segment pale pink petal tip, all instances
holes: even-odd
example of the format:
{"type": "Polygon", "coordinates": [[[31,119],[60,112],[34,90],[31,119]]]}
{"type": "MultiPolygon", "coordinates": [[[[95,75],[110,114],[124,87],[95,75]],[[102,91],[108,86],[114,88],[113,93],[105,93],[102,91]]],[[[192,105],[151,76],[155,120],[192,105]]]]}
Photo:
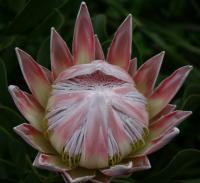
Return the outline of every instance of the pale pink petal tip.
{"type": "Polygon", "coordinates": [[[156,121],[154,123],[150,124],[150,138],[153,140],[158,139],[163,136],[175,126],[177,126],[184,120],[193,113],[190,111],[177,111],[179,110],[168,113],[156,121]]]}
{"type": "Polygon", "coordinates": [[[42,130],[42,124],[44,116],[44,110],[42,107],[33,96],[27,93],[22,91],[19,87],[12,85],[11,84],[8,88],[11,95],[13,99],[15,104],[24,117],[37,129],[40,131],[42,130]]]}
{"type": "Polygon", "coordinates": [[[133,155],[133,157],[135,157],[145,155],[151,154],[157,151],[170,142],[171,140],[172,139],[180,133],[180,130],[178,128],[174,127],[173,129],[168,132],[163,136],[158,139],[153,140],[149,140],[144,147],[133,155]]]}
{"type": "Polygon", "coordinates": [[[120,26],[115,34],[110,46],[108,50],[107,60],[110,64],[114,64],[119,66],[125,69],[126,70],[128,70],[129,66],[129,62],[131,57],[131,53],[132,37],[132,16],[130,13],[127,18],[125,20],[120,26]]]}
{"type": "Polygon", "coordinates": [[[185,66],[178,69],[168,77],[160,83],[160,84],[152,94],[149,98],[149,106],[150,118],[154,117],[157,114],[165,108],[166,106],[172,99],[178,91],[189,74],[193,67],[191,66],[185,66]]]}
{"type": "Polygon", "coordinates": [[[73,65],[72,55],[71,54],[68,48],[66,43],[65,42],[55,29],[52,26],[51,31],[51,65],[54,77],[55,78],[64,70],[69,67],[73,65]]]}
{"type": "Polygon", "coordinates": [[[53,154],[57,153],[55,151],[48,141],[44,138],[43,134],[36,129],[32,126],[29,124],[26,123],[22,124],[13,128],[14,131],[20,136],[30,145],[34,148],[41,152],[53,154]]]}
{"type": "Polygon", "coordinates": [[[105,60],[105,57],[102,49],[101,44],[99,40],[97,35],[95,35],[95,60],[105,60]]]}
{"type": "Polygon", "coordinates": [[[47,170],[60,172],[65,171],[71,169],[61,160],[60,156],[44,154],[40,153],[39,152],[35,159],[33,163],[33,166],[43,169],[46,169],[47,170]]]}
{"type": "Polygon", "coordinates": [[[123,164],[115,165],[107,169],[102,170],[101,172],[106,175],[109,176],[117,176],[124,175],[129,173],[133,166],[133,162],[131,161],[125,164],[123,164]]]}
{"type": "Polygon", "coordinates": [[[150,120],[150,124],[154,123],[156,121],[165,115],[175,110],[176,106],[177,105],[168,104],[166,107],[155,116],[151,119],[150,120]]]}
{"type": "Polygon", "coordinates": [[[147,151],[147,154],[151,154],[155,152],[156,151],[157,151],[163,147],[167,144],[176,136],[180,133],[180,130],[177,128],[175,127],[165,135],[159,139],[155,140],[151,142],[152,144],[151,148],[147,151]]]}
{"type": "Polygon", "coordinates": [[[48,95],[50,91],[51,87],[51,82],[50,84],[49,78],[47,74],[41,66],[28,54],[22,50],[18,48],[15,48],[17,56],[22,72],[27,84],[33,95],[39,102],[42,106],[46,106],[46,104],[48,99],[48,95]]]}
{"type": "Polygon", "coordinates": [[[76,21],[75,26],[73,41],[73,46],[74,63],[77,64],[82,64],[91,62],[95,57],[95,42],[94,33],[91,20],[90,17],[87,6],[86,6],[85,2],[82,2],[80,8],[76,21]]]}
{"type": "Polygon", "coordinates": [[[106,175],[109,176],[124,176],[131,174],[131,173],[143,170],[147,170],[147,169],[151,168],[151,166],[148,158],[146,157],[148,156],[140,156],[138,157],[133,157],[131,161],[124,164],[115,165],[107,169],[102,170],[101,172],[106,175]]]}
{"type": "Polygon", "coordinates": [[[148,97],[152,92],[156,81],[159,73],[160,69],[164,56],[165,52],[163,50],[162,52],[156,55],[148,60],[142,65],[141,66],[137,71],[134,77],[134,80],[136,84],[138,90],[144,94],[144,95],[148,97]]]}

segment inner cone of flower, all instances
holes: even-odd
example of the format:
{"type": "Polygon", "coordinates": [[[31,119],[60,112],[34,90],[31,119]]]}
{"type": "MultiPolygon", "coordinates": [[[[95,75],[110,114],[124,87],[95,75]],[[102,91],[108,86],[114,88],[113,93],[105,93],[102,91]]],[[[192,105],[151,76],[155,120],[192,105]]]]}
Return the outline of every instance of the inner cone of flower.
{"type": "Polygon", "coordinates": [[[86,5],[83,1],[76,20],[72,46],[72,54],[65,42],[53,27],[51,30],[51,41],[50,45],[51,61],[51,71],[38,64],[30,55],[16,47],[17,58],[25,80],[30,90],[30,94],[21,90],[18,86],[9,85],[9,90],[17,107],[29,123],[25,123],[13,128],[13,129],[28,143],[39,152],[33,163],[34,166],[61,173],[65,181],[74,182],[83,182],[89,180],[93,182],[109,182],[114,177],[125,175],[129,175],[137,171],[148,169],[151,167],[147,156],[163,147],[175,136],[179,133],[177,125],[190,115],[190,111],[175,110],[175,105],[169,104],[183,83],[192,68],[191,66],[186,66],[182,67],[177,70],[155,87],[156,80],[164,57],[164,52],[159,53],[148,60],[137,69],[137,58],[131,59],[132,29],[132,17],[130,14],[120,26],[116,32],[105,57],[98,37],[94,33],[88,10],[86,5]]]}

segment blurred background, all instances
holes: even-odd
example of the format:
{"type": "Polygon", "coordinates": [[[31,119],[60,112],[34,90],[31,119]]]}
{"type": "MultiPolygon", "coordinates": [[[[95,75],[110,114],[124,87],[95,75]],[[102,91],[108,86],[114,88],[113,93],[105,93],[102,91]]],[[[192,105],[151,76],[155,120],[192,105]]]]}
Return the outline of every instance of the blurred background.
{"type": "MultiPolygon", "coordinates": [[[[159,80],[163,79],[177,68],[188,64],[194,66],[194,69],[178,94],[177,94],[172,103],[176,104],[178,109],[191,110],[194,114],[180,125],[181,134],[164,148],[151,156],[152,169],[147,171],[136,173],[129,178],[119,178],[113,181],[121,183],[152,183],[160,182],[173,183],[200,183],[200,94],[200,0],[100,0],[96,1],[88,0],[87,3],[94,26],[95,33],[97,33],[103,46],[105,53],[114,33],[119,25],[129,13],[133,13],[133,42],[132,57],[138,57],[139,66],[150,57],[164,50],[166,51],[165,57],[159,80]]],[[[19,67],[15,53],[14,48],[19,47],[33,56],[38,62],[44,66],[49,67],[50,59],[49,53],[50,31],[50,27],[55,27],[66,41],[69,47],[71,47],[74,25],[79,6],[81,1],[77,0],[0,0],[0,183],[62,183],[63,181],[59,175],[32,167],[32,162],[37,152],[26,144],[13,132],[12,128],[17,125],[26,121],[16,109],[6,87],[10,84],[19,85],[22,89],[27,90],[26,86],[19,67]]]]}

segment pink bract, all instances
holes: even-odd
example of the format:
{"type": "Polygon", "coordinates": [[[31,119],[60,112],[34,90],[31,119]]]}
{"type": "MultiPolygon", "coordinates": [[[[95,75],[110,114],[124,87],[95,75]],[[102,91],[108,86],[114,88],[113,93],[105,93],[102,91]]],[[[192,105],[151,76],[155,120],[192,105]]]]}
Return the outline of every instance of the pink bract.
{"type": "Polygon", "coordinates": [[[115,34],[107,53],[107,57],[105,58],[99,39],[94,33],[88,10],[86,5],[83,1],[80,8],[75,25],[75,28],[71,53],[65,42],[53,27],[51,33],[51,71],[38,64],[32,57],[17,47],[16,52],[23,75],[30,90],[31,94],[25,92],[21,90],[16,86],[9,86],[9,90],[15,103],[19,110],[29,123],[19,125],[13,129],[28,143],[34,148],[38,150],[38,154],[35,159],[33,165],[45,169],[52,171],[60,172],[65,180],[71,182],[83,182],[89,180],[93,182],[109,182],[114,177],[125,175],[129,175],[137,171],[148,169],[151,167],[147,155],[158,150],[168,143],[171,139],[179,133],[177,125],[190,115],[191,111],[186,111],[174,110],[175,106],[169,103],[178,91],[191,70],[192,66],[185,66],[177,70],[154,88],[164,56],[164,52],[159,53],[147,61],[137,69],[137,59],[131,59],[132,30],[132,16],[128,15],[115,34]]]}

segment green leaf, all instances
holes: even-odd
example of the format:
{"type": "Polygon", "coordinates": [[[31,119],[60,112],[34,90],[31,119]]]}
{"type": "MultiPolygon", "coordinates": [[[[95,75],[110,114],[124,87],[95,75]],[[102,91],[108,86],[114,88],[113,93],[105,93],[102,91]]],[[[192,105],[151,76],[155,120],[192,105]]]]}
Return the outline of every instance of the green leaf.
{"type": "Polygon", "coordinates": [[[3,60],[0,57],[0,104],[2,103],[6,105],[10,105],[11,104],[11,100],[10,95],[8,91],[8,86],[7,75],[7,71],[3,60]]]}
{"type": "Polygon", "coordinates": [[[0,119],[0,126],[6,128],[9,132],[13,132],[13,130],[12,130],[15,126],[24,122],[25,122],[25,119],[15,111],[12,109],[8,107],[1,105],[0,106],[0,114],[1,112],[0,119]]]}
{"type": "Polygon", "coordinates": [[[12,45],[15,40],[16,36],[5,36],[1,38],[0,47],[0,51],[1,51],[7,48],[12,45]]]}
{"type": "Polygon", "coordinates": [[[194,111],[200,106],[200,101],[199,103],[200,99],[200,94],[193,94],[184,99],[182,106],[182,110],[183,109],[194,111]]]}
{"type": "Polygon", "coordinates": [[[11,10],[17,13],[23,9],[25,5],[26,1],[27,0],[16,0],[18,1],[14,0],[8,0],[3,2],[5,3],[4,6],[5,6],[11,10]]]}
{"type": "Polygon", "coordinates": [[[177,181],[177,183],[199,183],[200,182],[200,178],[196,179],[192,179],[184,180],[177,181]]]}
{"type": "Polygon", "coordinates": [[[188,86],[187,87],[184,92],[183,97],[183,99],[187,99],[185,98],[192,94],[200,94],[200,85],[198,84],[194,84],[192,83],[188,86]]]}
{"type": "Polygon", "coordinates": [[[105,15],[101,14],[97,15],[93,18],[93,25],[95,33],[96,34],[97,34],[100,40],[104,40],[108,39],[108,36],[106,28],[106,19],[105,15]]]}
{"type": "Polygon", "coordinates": [[[200,48],[197,47],[193,45],[186,39],[181,36],[183,35],[178,34],[173,30],[175,29],[166,29],[166,27],[162,26],[156,24],[151,22],[150,24],[155,30],[155,32],[160,33],[171,42],[172,42],[172,44],[179,46],[177,47],[182,47],[183,49],[187,49],[185,50],[192,52],[190,53],[198,54],[199,56],[200,52],[200,48]]]}
{"type": "MultiPolygon", "coordinates": [[[[14,131],[8,130],[6,129],[9,129],[1,126],[0,127],[0,138],[1,146],[0,157],[3,157],[3,159],[1,163],[2,172],[6,172],[6,175],[3,177],[10,177],[12,172],[5,170],[8,170],[8,166],[11,166],[12,170],[14,170],[14,174],[18,173],[17,174],[19,175],[24,173],[28,166],[27,161],[23,161],[26,150],[25,152],[25,146],[23,141],[17,141],[16,134],[15,136],[14,131]]],[[[9,121],[6,122],[9,123],[9,121]]]]}
{"type": "Polygon", "coordinates": [[[63,26],[64,22],[64,17],[61,12],[57,9],[54,9],[42,22],[35,27],[28,37],[32,38],[36,35],[43,33],[41,32],[46,32],[48,31],[50,36],[50,29],[51,27],[55,27],[58,30],[63,26]]]}
{"type": "Polygon", "coordinates": [[[47,68],[51,67],[50,66],[50,39],[48,38],[44,40],[39,49],[37,53],[37,61],[42,65],[47,68]]]}
{"type": "Polygon", "coordinates": [[[9,34],[14,33],[22,34],[36,27],[42,20],[43,22],[44,17],[48,16],[50,12],[54,10],[56,8],[58,8],[68,1],[64,0],[56,0],[52,1],[46,0],[41,1],[39,0],[30,0],[26,5],[22,11],[20,12],[19,13],[11,24],[7,29],[7,30],[9,34]]]}
{"type": "Polygon", "coordinates": [[[23,183],[28,183],[26,182],[31,183],[42,183],[42,181],[40,181],[40,179],[36,176],[35,175],[35,174],[31,172],[32,173],[30,173],[23,179],[23,183]]]}
{"type": "Polygon", "coordinates": [[[200,152],[199,150],[191,149],[186,149],[188,150],[184,150],[178,153],[177,154],[166,167],[153,175],[146,178],[141,182],[143,183],[148,182],[154,182],[162,180],[163,183],[168,183],[177,180],[186,180],[191,178],[196,179],[194,178],[199,178],[200,172],[199,166],[200,162],[200,152]]]}
{"type": "Polygon", "coordinates": [[[153,43],[156,44],[160,47],[163,49],[161,50],[167,50],[165,51],[177,60],[175,61],[179,63],[179,65],[183,65],[184,63],[184,65],[188,64],[188,62],[183,56],[183,55],[176,51],[177,50],[173,48],[170,43],[167,42],[164,38],[165,37],[162,37],[158,34],[154,32],[150,31],[146,29],[143,29],[143,31],[147,37],[148,37],[155,42],[153,43]]]}
{"type": "Polygon", "coordinates": [[[132,56],[133,58],[137,57],[137,63],[138,61],[137,65],[140,66],[141,66],[144,61],[143,59],[143,55],[141,47],[142,47],[140,40],[140,35],[136,34],[133,38],[133,43],[134,47],[132,49],[132,56]]]}

